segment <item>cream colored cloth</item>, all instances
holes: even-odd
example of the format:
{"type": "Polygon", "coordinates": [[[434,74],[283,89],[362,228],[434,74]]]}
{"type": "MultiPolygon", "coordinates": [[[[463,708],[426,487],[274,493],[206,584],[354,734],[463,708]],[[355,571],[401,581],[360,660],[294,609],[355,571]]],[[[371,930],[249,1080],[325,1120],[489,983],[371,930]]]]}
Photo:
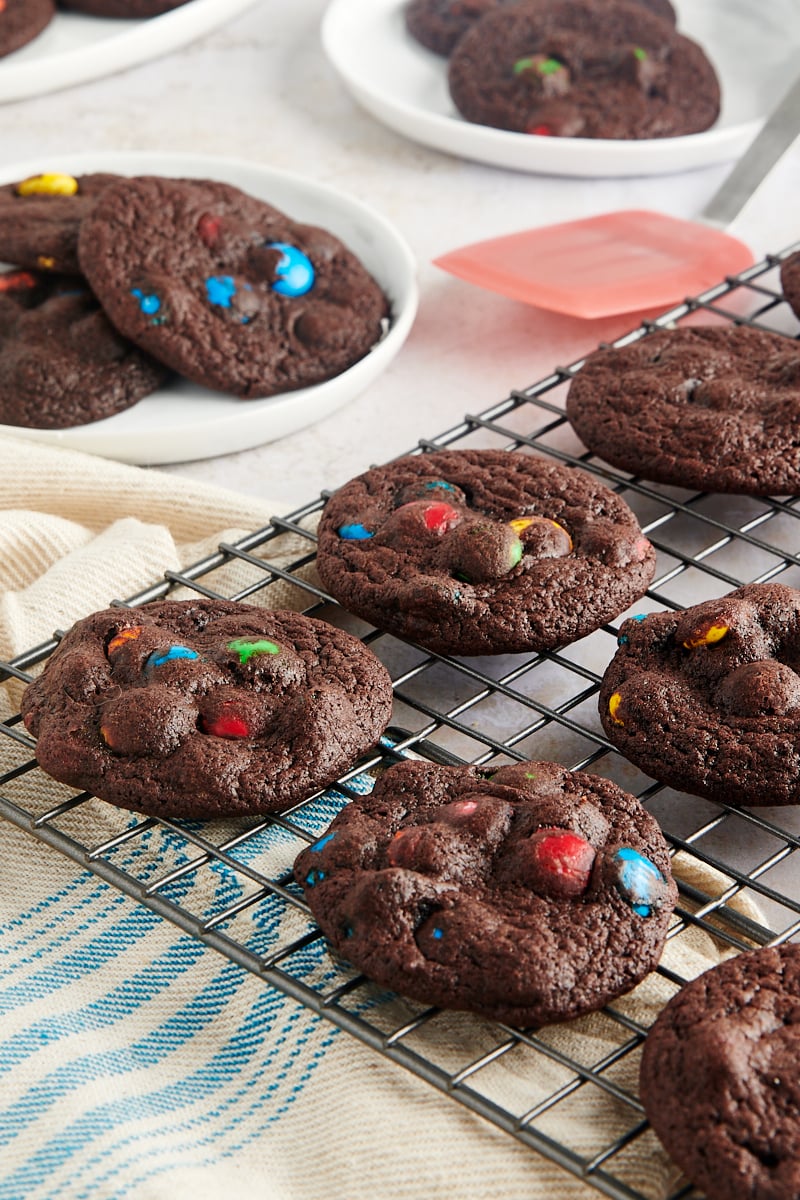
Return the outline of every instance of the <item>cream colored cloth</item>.
{"type": "MultiPolygon", "coordinates": [[[[281,994],[7,821],[0,823],[0,1200],[220,1200],[489,1200],[589,1200],[600,1193],[281,994]]],[[[124,598],[264,522],[277,507],[154,472],[0,437],[0,644],[4,657],[28,648],[113,598],[124,598]]],[[[520,1042],[470,1077],[469,1087],[520,1117],[561,1088],[562,1100],[536,1119],[534,1129],[588,1158],[636,1125],[639,1115],[621,1100],[580,1079],[560,1055],[590,1067],[604,1062],[609,1085],[635,1092],[638,1050],[611,1061],[630,1033],[604,1013],[542,1031],[537,1048],[520,1042]]],[[[449,1071],[456,1072],[497,1046],[498,1029],[471,1016],[441,1013],[401,1044],[449,1071]]],[[[651,1132],[633,1139],[605,1168],[648,1198],[663,1200],[677,1177],[651,1132]]],[[[303,915],[277,901],[244,908],[231,935],[263,954],[306,929],[303,915]]],[[[157,825],[115,851],[110,861],[145,881],[187,858],[185,841],[157,825]]],[[[205,913],[236,901],[242,885],[219,863],[179,880],[173,898],[191,912],[205,913]]],[[[133,815],[92,800],[58,823],[78,843],[95,846],[137,824],[133,815]]],[[[669,941],[664,962],[689,979],[727,953],[708,932],[689,926],[669,941]]],[[[43,812],[68,792],[35,771],[9,781],[3,796],[27,811],[43,812]]],[[[613,1007],[646,1027],[675,988],[654,974],[613,1007]]],[[[394,1030],[407,1020],[414,1006],[367,989],[355,993],[353,1009],[378,1028],[394,1030]]],[[[349,975],[318,941],[292,967],[299,979],[325,992],[349,975]]],[[[292,853],[279,829],[256,840],[249,864],[265,873],[290,864],[292,853]]],[[[687,859],[679,865],[706,894],[719,895],[731,882],[687,859]]],[[[3,771],[28,757],[26,749],[2,738],[3,771]]],[[[286,587],[276,602],[302,606],[302,591],[286,587]]],[[[323,829],[336,798],[310,817],[323,829]]],[[[5,689],[6,715],[19,696],[13,685],[5,689]]],[[[207,831],[215,841],[235,830],[219,826],[207,831]]]]}
{"type": "MultiPolygon", "coordinates": [[[[219,542],[233,540],[267,524],[271,516],[284,511],[282,506],[159,472],[150,472],[61,448],[0,436],[0,654],[4,658],[47,640],[55,628],[65,626],[114,599],[124,599],[163,577],[165,570],[177,570],[214,552],[219,542]]],[[[273,605],[297,606],[303,599],[297,589],[277,587],[271,594],[273,605]]],[[[302,539],[285,539],[285,554],[297,549],[302,539]]],[[[215,585],[226,576],[214,574],[215,585]]]]}

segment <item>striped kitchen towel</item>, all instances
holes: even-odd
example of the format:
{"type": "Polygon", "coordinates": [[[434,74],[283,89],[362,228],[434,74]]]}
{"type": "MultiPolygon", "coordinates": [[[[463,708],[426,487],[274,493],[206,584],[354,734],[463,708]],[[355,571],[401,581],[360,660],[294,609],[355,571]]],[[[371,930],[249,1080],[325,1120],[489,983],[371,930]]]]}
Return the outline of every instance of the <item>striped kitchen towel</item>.
{"type": "MultiPolygon", "coordinates": [[[[0,1200],[329,1200],[484,1200],[590,1200],[599,1193],[250,974],[6,820],[0,833],[0,1200]]],[[[133,594],[163,572],[195,560],[219,542],[264,523],[273,507],[171,477],[0,437],[0,644],[4,658],[38,642],[113,597],[133,594]]],[[[491,1068],[492,1098],[511,1109],[528,1105],[532,1081],[543,1096],[573,1078],[557,1057],[602,1062],[619,1042],[614,1021],[597,1014],[542,1033],[554,1050],[552,1062],[521,1047],[491,1068]]],[[[614,1102],[596,1087],[577,1087],[541,1126],[548,1136],[587,1153],[617,1135],[622,1117],[614,1102]]],[[[155,823],[115,851],[114,863],[145,882],[188,859],[187,843],[178,830],[155,823]]],[[[210,912],[244,898],[241,876],[213,860],[206,869],[177,876],[170,896],[190,912],[210,912]]],[[[631,1186],[656,1199],[667,1195],[676,1175],[651,1133],[634,1139],[614,1164],[631,1186]]],[[[277,899],[242,908],[236,938],[264,955],[307,918],[277,899]]],[[[431,1023],[426,1054],[442,1064],[480,1056],[487,1037],[485,1023],[451,1013],[431,1023]]],[[[137,817],[92,800],[67,815],[61,824],[76,841],[94,847],[131,829],[137,817]]],[[[718,961],[724,950],[707,931],[690,927],[669,943],[666,962],[687,978],[718,961]]],[[[317,991],[350,977],[318,938],[293,956],[293,976],[317,991]]],[[[8,783],[8,800],[40,813],[66,792],[33,771],[8,783]]],[[[615,1007],[647,1025],[673,988],[655,974],[615,1007]]],[[[270,829],[242,846],[239,861],[292,861],[286,831],[270,829]]],[[[412,1009],[403,1000],[364,988],[363,1008],[398,1026],[412,1009]]],[[[304,819],[312,832],[323,827],[346,798],[332,789],[304,819]]],[[[634,1090],[637,1055],[625,1056],[613,1083],[634,1090]]],[[[706,872],[693,880],[703,891],[720,892],[730,881],[706,872]]],[[[4,718],[16,709],[20,688],[12,683],[0,690],[4,718]]],[[[26,751],[2,737],[3,772],[26,751]]],[[[286,589],[278,602],[301,606],[303,596],[286,589]]],[[[699,870],[687,859],[680,870],[699,870]]]]}

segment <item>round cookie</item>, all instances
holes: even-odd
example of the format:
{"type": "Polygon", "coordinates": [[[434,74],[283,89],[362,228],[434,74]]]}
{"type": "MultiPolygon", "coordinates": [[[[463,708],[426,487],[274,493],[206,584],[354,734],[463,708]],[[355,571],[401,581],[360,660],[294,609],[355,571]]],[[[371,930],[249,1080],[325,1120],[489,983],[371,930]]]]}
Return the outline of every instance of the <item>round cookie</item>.
{"type": "Polygon", "coordinates": [[[800,591],[779,583],[751,584],[681,612],[662,612],[622,622],[618,651],[604,674],[599,700],[601,719],[607,736],[629,760],[664,784],[728,804],[779,805],[800,803],[800,608],[800,591]]]}
{"type": "Polygon", "coordinates": [[[695,133],[711,127],[719,115],[720,95],[718,80],[702,49],[640,4],[623,0],[558,0],[546,5],[535,1],[528,4],[496,8],[475,22],[459,41],[449,61],[449,88],[455,107],[468,121],[516,132],[549,136],[613,139],[665,138],[695,133]]]}
{"type": "Polygon", "coordinates": [[[66,428],[100,420],[130,407],[157,388],[169,372],[122,337],[112,326],[87,288],[78,281],[17,270],[0,276],[0,423],[31,428],[66,428]]]}
{"type": "Polygon", "coordinates": [[[758,495],[793,494],[800,492],[800,451],[796,435],[800,414],[800,345],[791,338],[743,326],[693,327],[659,331],[625,347],[601,349],[591,354],[571,383],[566,405],[568,419],[587,447],[613,465],[649,480],[700,490],[758,495]]]}
{"type": "MultiPolygon", "coordinates": [[[[506,3],[514,3],[518,0],[411,0],[405,10],[405,20],[408,31],[418,42],[439,55],[447,57],[451,54],[458,41],[472,24],[487,12],[506,3]]],[[[675,25],[676,15],[669,0],[635,0],[657,15],[675,25]]]]}
{"type": "Polygon", "coordinates": [[[406,761],[381,774],[372,793],[349,803],[319,840],[299,855],[294,869],[312,913],[336,950],[376,982],[427,1004],[470,1011],[525,1027],[577,1017],[630,990],[658,961],[677,893],[670,874],[668,849],[656,822],[632,797],[607,780],[544,762],[524,763],[487,773],[474,766],[450,767],[406,761]]]}
{"type": "Polygon", "coordinates": [[[60,173],[50,172],[0,186],[0,260],[42,270],[52,270],[64,274],[81,274],[77,254],[78,233],[81,221],[88,213],[102,190],[119,177],[109,174],[94,174],[75,177],[60,173]]]}
{"type": "Polygon", "coordinates": [[[800,250],[785,259],[781,266],[780,273],[781,285],[786,299],[796,315],[800,316],[800,250]]]}
{"type": "Polygon", "coordinates": [[[188,3],[190,0],[59,0],[60,7],[98,16],[118,18],[145,18],[159,15],[188,3]]]}
{"type": "Polygon", "coordinates": [[[0,5],[0,57],[4,57],[33,40],[49,23],[55,13],[54,0],[4,0],[0,5]]]}
{"type": "Polygon", "coordinates": [[[27,728],[38,738],[37,755],[41,767],[57,780],[91,792],[112,803],[160,817],[206,818],[280,812],[332,782],[378,741],[391,715],[391,681],[382,663],[357,639],[325,623],[294,612],[268,610],[221,600],[162,601],[137,609],[110,608],[78,622],[64,638],[42,674],[24,693],[21,711],[27,728]]]}
{"type": "Polygon", "coordinates": [[[380,338],[388,306],[380,289],[355,256],[327,231],[295,222],[271,206],[228,185],[211,181],[141,177],[122,181],[106,190],[80,228],[79,263],[113,323],[128,337],[180,373],[197,382],[248,399],[313,385],[337,375],[363,357],[380,338]]]}
{"type": "Polygon", "coordinates": [[[655,570],[655,553],[625,502],[587,474],[521,453],[480,450],[439,452],[404,458],[371,470],[346,484],[327,501],[318,530],[318,571],[327,589],[348,609],[382,629],[442,653],[481,654],[550,649],[579,639],[620,613],[645,592],[655,570]]]}
{"type": "Polygon", "coordinates": [[[658,1017],[645,1041],[641,1065],[641,1095],[649,1121],[670,1155],[695,1185],[717,1200],[794,1200],[800,1193],[800,1087],[798,1072],[798,1047],[800,1039],[800,945],[790,944],[743,953],[704,973],[679,991],[658,1017]]]}

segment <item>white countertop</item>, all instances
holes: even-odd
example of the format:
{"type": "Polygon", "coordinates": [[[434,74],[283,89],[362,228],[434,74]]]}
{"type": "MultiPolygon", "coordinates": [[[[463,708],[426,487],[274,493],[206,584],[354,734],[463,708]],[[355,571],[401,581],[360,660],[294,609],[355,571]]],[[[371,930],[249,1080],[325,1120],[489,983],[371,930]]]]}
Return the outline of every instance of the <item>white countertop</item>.
{"type": "MultiPolygon", "coordinates": [[[[421,304],[411,336],[392,366],[367,392],[315,426],[247,452],[165,468],[172,471],[275,500],[285,512],[373,464],[394,456],[505,396],[510,388],[525,386],[636,323],[629,315],[594,323],[546,313],[477,289],[442,273],[430,263],[435,254],[464,243],[544,223],[621,208],[648,207],[687,217],[697,214],[730,168],[718,166],[667,177],[587,180],[536,176],[462,161],[422,147],[383,127],[354,103],[323,55],[318,32],[325,0],[261,0],[252,9],[189,46],[141,66],[59,92],[0,106],[0,161],[4,164],[63,151],[116,150],[176,151],[235,156],[303,174],[359,196],[396,224],[418,259],[421,304]]],[[[800,178],[800,152],[796,146],[745,211],[734,229],[758,253],[779,249],[800,236],[800,225],[792,212],[800,178]]]]}

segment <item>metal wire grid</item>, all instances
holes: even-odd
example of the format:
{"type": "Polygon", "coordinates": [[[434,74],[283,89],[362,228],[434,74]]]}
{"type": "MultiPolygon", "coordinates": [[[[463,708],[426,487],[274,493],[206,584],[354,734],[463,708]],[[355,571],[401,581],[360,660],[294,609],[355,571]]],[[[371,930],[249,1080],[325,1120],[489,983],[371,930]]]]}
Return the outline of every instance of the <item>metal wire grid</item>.
{"type": "MultiPolygon", "coordinates": [[[[604,1193],[620,1200],[649,1200],[664,1193],[642,1173],[643,1147],[656,1147],[636,1091],[638,1055],[648,1026],[623,997],[590,1022],[524,1032],[463,1014],[447,1014],[388,995],[328,952],[291,877],[292,860],[347,800],[369,785],[374,772],[404,756],[492,765],[522,759],[548,758],[611,777],[636,794],[661,823],[674,852],[683,851],[719,873],[713,885],[684,881],[670,941],[701,930],[735,952],[800,933],[800,887],[795,883],[800,817],[795,809],[740,810],[676,793],[643,776],[615,752],[602,733],[595,707],[600,677],[615,648],[611,626],[555,653],[461,660],[429,653],[372,629],[337,609],[307,571],[314,558],[313,518],[323,506],[321,498],[180,572],[167,571],[159,582],[123,603],[131,606],[188,593],[268,603],[270,590],[283,580],[304,589],[309,613],[356,631],[389,668],[396,688],[394,723],[376,754],[356,766],[337,786],[284,814],[250,822],[180,823],[125,814],[83,793],[75,795],[41,774],[32,756],[35,746],[15,715],[0,724],[0,815],[333,1024],[604,1193]],[[223,890],[203,886],[210,874],[227,882],[223,890]],[[294,535],[295,552],[285,560],[286,535],[294,535]],[[743,896],[756,901],[761,910],[740,909],[743,896]]],[[[777,580],[800,586],[799,501],[712,496],[647,484],[610,469],[585,452],[563,417],[563,392],[581,364],[575,362],[419,446],[419,451],[483,446],[538,453],[597,474],[625,498],[659,552],[656,579],[635,611],[683,607],[753,581],[777,580]]],[[[622,345],[671,324],[694,320],[744,323],[777,332],[796,333],[797,323],[782,299],[775,269],[793,247],[618,339],[622,345]]],[[[2,679],[26,682],[57,645],[59,635],[0,666],[2,679]]],[[[658,971],[658,1005],[687,980],[665,958],[658,971]]],[[[669,1200],[699,1195],[677,1179],[669,1200]]]]}

